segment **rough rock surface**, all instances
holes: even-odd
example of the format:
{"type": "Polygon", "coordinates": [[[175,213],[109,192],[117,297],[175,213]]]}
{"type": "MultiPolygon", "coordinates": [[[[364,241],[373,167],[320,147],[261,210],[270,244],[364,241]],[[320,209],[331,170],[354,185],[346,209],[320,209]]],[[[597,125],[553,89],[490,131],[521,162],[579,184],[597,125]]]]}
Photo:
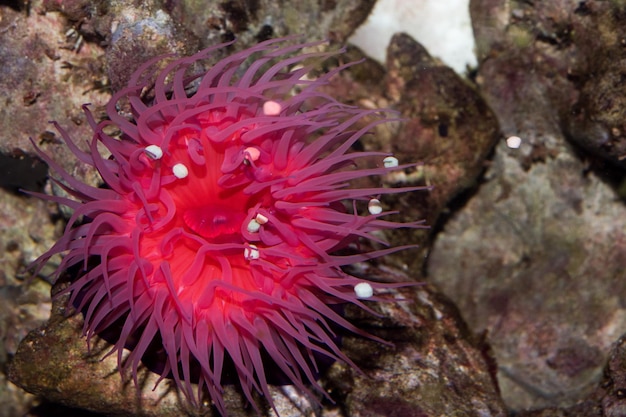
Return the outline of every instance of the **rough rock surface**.
{"type": "Polygon", "coordinates": [[[599,388],[596,393],[596,396],[599,400],[599,407],[604,415],[608,417],[626,416],[626,334],[615,343],[610,353],[605,369],[602,381],[599,388]]]}
{"type": "Polygon", "coordinates": [[[596,401],[598,386],[612,343],[626,330],[626,311],[624,307],[626,251],[626,208],[618,193],[624,173],[612,167],[620,164],[620,124],[626,119],[618,114],[624,90],[611,85],[619,75],[623,52],[615,51],[622,30],[615,28],[626,7],[623,2],[576,1],[541,2],[478,0],[471,3],[480,62],[477,80],[489,105],[496,113],[505,137],[516,135],[522,139],[520,148],[509,148],[504,141],[498,145],[492,164],[477,192],[438,235],[428,263],[428,277],[455,301],[472,330],[486,333],[498,365],[498,379],[505,403],[514,410],[548,408],[527,415],[625,415],[616,411],[590,411],[602,409],[596,401]],[[594,140],[617,128],[616,134],[602,144],[594,140]]]}
{"type": "MultiPolygon", "coordinates": [[[[432,286],[420,286],[401,290],[392,303],[383,303],[376,308],[383,313],[376,321],[358,311],[360,326],[395,345],[387,346],[361,338],[345,338],[344,349],[363,371],[363,375],[356,374],[352,369],[350,379],[338,381],[345,385],[338,392],[347,392],[345,400],[347,416],[361,417],[442,416],[505,416],[506,412],[495,383],[489,347],[469,332],[454,306],[432,286]]],[[[336,373],[330,372],[330,384],[337,384],[336,373]]]]}
{"type": "MultiPolygon", "coordinates": [[[[385,150],[401,156],[407,161],[420,161],[420,165],[415,172],[391,181],[391,185],[422,183],[434,188],[428,193],[413,193],[400,195],[394,203],[407,219],[426,218],[427,224],[434,226],[452,199],[477,185],[477,181],[485,166],[485,161],[499,137],[499,126],[494,114],[472,85],[461,78],[451,69],[434,60],[423,47],[405,34],[397,34],[392,38],[387,56],[386,96],[390,99],[391,107],[399,110],[405,121],[401,123],[397,132],[388,142],[383,144],[385,150]]],[[[404,230],[397,233],[395,242],[414,242],[422,244],[425,252],[428,248],[427,242],[414,232],[404,230]]],[[[420,256],[404,260],[411,270],[421,270],[424,261],[420,256]]]]}
{"type": "Polygon", "coordinates": [[[296,2],[287,2],[272,0],[239,0],[221,1],[183,0],[166,2],[165,7],[176,21],[195,35],[203,44],[230,41],[236,37],[246,44],[250,44],[272,38],[296,34],[305,34],[310,39],[328,39],[343,43],[366,18],[376,0],[304,0],[296,2]]]}

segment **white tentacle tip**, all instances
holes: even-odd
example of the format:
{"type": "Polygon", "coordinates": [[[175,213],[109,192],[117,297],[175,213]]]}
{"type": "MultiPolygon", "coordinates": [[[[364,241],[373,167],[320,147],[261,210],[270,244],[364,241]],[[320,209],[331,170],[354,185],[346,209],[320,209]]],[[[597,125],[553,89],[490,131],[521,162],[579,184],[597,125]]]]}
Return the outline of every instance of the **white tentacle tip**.
{"type": "Polygon", "coordinates": [[[253,233],[255,233],[259,231],[261,226],[267,223],[268,223],[269,219],[265,216],[263,214],[257,213],[254,219],[251,219],[248,224],[247,227],[248,232],[253,233]]]}
{"type": "Polygon", "coordinates": [[[394,168],[398,166],[400,164],[399,163],[398,159],[392,156],[389,156],[383,159],[383,164],[385,168],[394,168]]]}
{"type": "Polygon", "coordinates": [[[257,246],[255,245],[250,245],[244,249],[244,258],[249,261],[259,259],[260,255],[260,253],[257,246]]]}
{"type": "Polygon", "coordinates": [[[250,220],[247,226],[247,231],[251,233],[257,233],[260,229],[260,225],[257,220],[253,219],[251,220],[250,220]]]}
{"type": "Polygon", "coordinates": [[[261,225],[268,223],[269,219],[265,216],[259,213],[258,213],[255,218],[256,221],[261,225]]]}
{"type": "Polygon", "coordinates": [[[373,296],[373,288],[369,283],[365,282],[360,282],[354,286],[354,291],[357,298],[364,299],[369,298],[373,296]]]}
{"type": "Polygon", "coordinates": [[[261,154],[260,150],[258,148],[254,147],[248,147],[243,150],[244,155],[244,162],[247,161],[253,161],[253,162],[258,160],[261,154]]]}
{"type": "Polygon", "coordinates": [[[146,146],[144,150],[147,155],[151,158],[156,160],[161,159],[163,155],[163,151],[159,146],[155,145],[148,145],[150,146],[146,146]]]}
{"type": "Polygon", "coordinates": [[[506,143],[509,148],[513,149],[517,149],[521,146],[522,140],[520,137],[516,136],[511,136],[506,139],[506,143]]]}
{"type": "Polygon", "coordinates": [[[187,177],[189,173],[188,169],[185,165],[181,163],[177,163],[172,167],[172,171],[175,177],[179,179],[183,179],[187,177]]]}
{"type": "Polygon", "coordinates": [[[368,206],[368,210],[370,214],[375,215],[382,213],[383,210],[381,202],[377,199],[374,198],[369,201],[368,206]]]}
{"type": "Polygon", "coordinates": [[[266,101],[263,105],[263,113],[267,116],[278,116],[282,110],[282,105],[276,101],[270,100],[266,101]]]}

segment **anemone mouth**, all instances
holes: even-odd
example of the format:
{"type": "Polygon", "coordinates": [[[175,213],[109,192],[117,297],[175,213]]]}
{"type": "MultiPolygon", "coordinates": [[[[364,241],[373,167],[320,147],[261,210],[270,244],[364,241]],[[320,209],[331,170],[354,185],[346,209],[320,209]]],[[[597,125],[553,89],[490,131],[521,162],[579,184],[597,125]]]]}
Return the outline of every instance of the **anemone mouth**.
{"type": "Polygon", "coordinates": [[[186,225],[194,232],[200,236],[211,241],[218,242],[241,242],[240,232],[242,223],[245,217],[245,213],[239,211],[237,207],[229,207],[218,204],[209,204],[185,209],[182,214],[183,219],[186,225]]]}

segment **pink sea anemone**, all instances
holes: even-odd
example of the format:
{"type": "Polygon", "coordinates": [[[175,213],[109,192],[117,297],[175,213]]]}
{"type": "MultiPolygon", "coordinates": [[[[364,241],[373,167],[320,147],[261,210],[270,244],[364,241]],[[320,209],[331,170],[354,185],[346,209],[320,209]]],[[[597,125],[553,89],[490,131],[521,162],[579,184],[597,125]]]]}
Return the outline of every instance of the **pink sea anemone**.
{"type": "Polygon", "coordinates": [[[307,78],[309,58],[326,59],[333,53],[319,52],[291,56],[309,45],[291,45],[284,39],[270,40],[221,60],[205,73],[195,73],[190,69],[226,44],[212,47],[192,56],[170,62],[162,70],[162,57],[143,64],[131,77],[127,87],[114,95],[106,107],[109,119],[98,124],[85,106],[85,112],[95,134],[84,153],[60,126],[56,126],[77,159],[97,169],[105,185],[99,189],[79,182],[39,149],[39,154],[60,177],[56,182],[74,198],[48,197],[75,210],[61,239],[37,261],[42,264],[55,254],[65,254],[56,274],[72,269],[81,270],[65,291],[71,294],[69,303],[84,314],[84,333],[88,339],[116,324],[120,325],[119,336],[111,351],[117,353],[122,374],[129,369],[136,382],[139,364],[153,342],[159,339],[166,354],[163,375],[169,375],[191,403],[197,404],[207,393],[221,414],[226,412],[222,394],[224,361],[232,362],[244,394],[251,402],[255,390],[270,400],[265,356],[300,390],[321,389],[315,379],[316,358],[319,354],[354,365],[339,349],[332,327],[363,333],[337,313],[336,304],[350,303],[367,308],[359,299],[389,285],[361,280],[344,273],[342,266],[383,256],[403,248],[389,248],[367,252],[339,252],[365,239],[381,242],[377,231],[402,227],[419,227],[419,223],[398,223],[386,220],[379,197],[417,188],[350,188],[351,181],[366,176],[380,176],[406,167],[386,153],[352,151],[353,145],[375,125],[386,121],[383,112],[344,105],[317,90],[344,66],[313,80],[307,78]],[[378,161],[375,168],[358,167],[361,159],[378,161]],[[118,110],[125,106],[133,112],[128,119],[118,110]],[[109,135],[113,125],[121,132],[117,138],[109,135]],[[122,361],[123,348],[132,348],[128,358],[122,361]],[[105,148],[111,153],[105,157],[100,152],[105,148]]]}

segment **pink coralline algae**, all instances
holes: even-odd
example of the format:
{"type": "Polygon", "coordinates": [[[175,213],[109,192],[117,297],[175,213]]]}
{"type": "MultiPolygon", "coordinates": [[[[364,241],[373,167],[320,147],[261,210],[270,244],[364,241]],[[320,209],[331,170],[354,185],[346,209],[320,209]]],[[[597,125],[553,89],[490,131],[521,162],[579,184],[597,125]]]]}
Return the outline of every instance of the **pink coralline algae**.
{"type": "Polygon", "coordinates": [[[302,48],[320,44],[292,45],[288,39],[269,40],[223,59],[204,73],[191,71],[224,44],[166,64],[162,57],[145,63],[131,76],[128,86],[114,95],[106,107],[109,119],[98,124],[85,106],[85,113],[95,133],[85,153],[58,124],[57,129],[78,159],[96,169],[105,184],[97,189],[78,181],[39,149],[38,153],[58,175],[57,181],[73,198],[46,196],[75,210],[61,239],[37,261],[41,265],[56,253],[65,255],[56,275],[78,269],[65,293],[71,294],[69,304],[84,314],[84,333],[88,339],[116,325],[119,329],[112,351],[117,354],[122,374],[129,370],[137,384],[138,366],[157,340],[164,354],[161,375],[171,378],[192,404],[200,404],[209,398],[221,414],[227,413],[223,398],[224,364],[230,362],[241,390],[254,406],[253,395],[256,390],[271,402],[268,387],[268,368],[281,373],[302,392],[323,391],[316,380],[317,358],[323,356],[355,366],[340,350],[334,328],[365,334],[338,314],[338,305],[350,303],[367,309],[360,298],[381,299],[375,294],[395,284],[369,282],[346,274],[341,267],[389,254],[404,248],[391,247],[365,252],[357,250],[363,239],[385,244],[376,232],[403,227],[420,227],[420,222],[400,223],[383,219],[392,212],[382,210],[384,195],[417,190],[413,188],[354,188],[351,181],[409,168],[387,153],[354,151],[353,145],[378,124],[386,122],[385,112],[347,106],[318,90],[347,65],[310,80],[308,61],[330,58],[331,52],[301,53],[302,48]],[[119,108],[132,109],[132,117],[125,117],[119,108]],[[366,160],[377,162],[369,167],[358,167],[366,160]],[[131,349],[128,357],[122,360],[123,349],[131,349]],[[100,154],[105,147],[111,156],[100,154]],[[104,132],[119,131],[114,137],[104,132]]]}

